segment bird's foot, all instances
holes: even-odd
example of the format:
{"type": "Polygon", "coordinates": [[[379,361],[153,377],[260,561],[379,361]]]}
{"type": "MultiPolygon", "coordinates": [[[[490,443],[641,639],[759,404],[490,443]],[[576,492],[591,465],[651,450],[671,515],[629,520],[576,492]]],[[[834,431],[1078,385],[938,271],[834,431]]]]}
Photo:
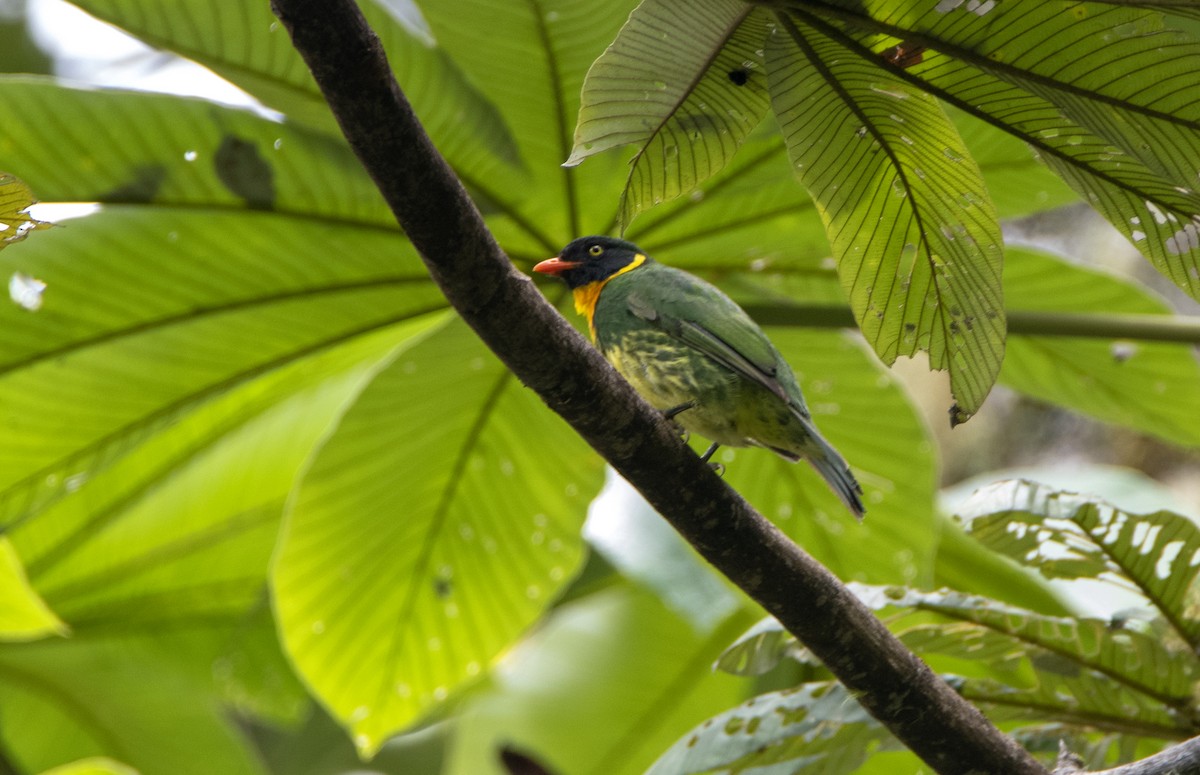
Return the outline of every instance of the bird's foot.
{"type": "Polygon", "coordinates": [[[725,465],[719,462],[709,462],[708,465],[714,472],[718,477],[723,477],[726,470],[725,465]]]}
{"type": "Polygon", "coordinates": [[[720,444],[714,441],[708,448],[701,456],[701,460],[707,463],[718,448],[719,448],[720,444]]]}
{"type": "Polygon", "coordinates": [[[697,402],[692,400],[663,411],[664,418],[671,421],[679,414],[689,409],[695,408],[697,406],[697,402]]]}

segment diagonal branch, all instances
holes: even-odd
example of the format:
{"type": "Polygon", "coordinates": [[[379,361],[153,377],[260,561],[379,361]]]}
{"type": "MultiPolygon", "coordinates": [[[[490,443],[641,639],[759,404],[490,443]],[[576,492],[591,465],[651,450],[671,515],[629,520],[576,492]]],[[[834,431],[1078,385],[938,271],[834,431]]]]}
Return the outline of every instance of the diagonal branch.
{"type": "Polygon", "coordinates": [[[775,616],[832,670],[874,716],[939,773],[1045,773],[1013,740],[1002,734],[907,649],[822,566],[794,545],[723,482],[680,440],[670,425],[609,368],[598,353],[548,305],[529,279],[517,272],[495,242],[457,178],[432,145],[393,78],[381,47],[352,0],[272,0],[273,6],[314,75],[347,138],[451,304],[504,363],[616,468],[705,558],[775,616]]]}

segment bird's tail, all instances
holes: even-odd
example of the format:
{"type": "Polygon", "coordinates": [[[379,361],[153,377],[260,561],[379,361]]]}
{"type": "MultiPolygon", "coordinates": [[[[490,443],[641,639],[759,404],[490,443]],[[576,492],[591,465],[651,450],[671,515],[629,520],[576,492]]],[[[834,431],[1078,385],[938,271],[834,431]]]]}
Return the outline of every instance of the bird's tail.
{"type": "Polygon", "coordinates": [[[844,458],[809,424],[810,433],[803,450],[803,455],[825,480],[858,520],[862,520],[865,510],[862,500],[862,488],[854,476],[844,458]]]}

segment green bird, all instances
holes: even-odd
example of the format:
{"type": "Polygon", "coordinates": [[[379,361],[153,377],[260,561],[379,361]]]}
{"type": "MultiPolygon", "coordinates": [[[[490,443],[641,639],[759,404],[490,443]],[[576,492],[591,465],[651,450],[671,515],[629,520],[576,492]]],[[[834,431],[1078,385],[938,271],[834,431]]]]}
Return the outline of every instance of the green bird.
{"type": "Polygon", "coordinates": [[[762,446],[793,462],[804,458],[817,470],[857,518],[863,516],[862,490],[842,456],[818,433],[792,370],[758,325],[734,301],[716,287],[688,273],[658,263],[632,243],[610,237],[594,236],[577,239],[565,247],[559,256],[536,264],[534,271],[559,277],[572,289],[577,311],[587,319],[593,340],[609,362],[651,404],[688,430],[713,441],[702,457],[707,461],[719,446],[762,446]]]}

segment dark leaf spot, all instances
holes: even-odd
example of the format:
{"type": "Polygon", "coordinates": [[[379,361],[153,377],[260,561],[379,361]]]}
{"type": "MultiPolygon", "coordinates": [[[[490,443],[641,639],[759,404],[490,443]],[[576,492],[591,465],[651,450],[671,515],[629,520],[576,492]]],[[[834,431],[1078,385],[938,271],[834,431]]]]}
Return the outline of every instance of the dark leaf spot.
{"type": "Polygon", "coordinates": [[[743,86],[749,81],[749,72],[743,68],[738,68],[728,72],[728,77],[731,82],[738,86],[743,86]]]}
{"type": "Polygon", "coordinates": [[[452,584],[449,579],[442,577],[438,577],[433,580],[433,585],[435,593],[439,598],[446,598],[452,593],[452,584]]]}
{"type": "Polygon", "coordinates": [[[500,750],[499,757],[502,764],[510,775],[552,775],[550,770],[530,756],[516,750],[511,746],[506,745],[500,750]]]}
{"type": "Polygon", "coordinates": [[[167,176],[166,168],[160,164],[147,164],[138,166],[134,169],[132,178],[105,193],[99,194],[96,201],[116,203],[147,203],[153,200],[162,186],[167,176]]]}
{"type": "Polygon", "coordinates": [[[272,168],[260,154],[254,142],[228,134],[222,140],[214,156],[214,169],[221,182],[236,195],[244,200],[248,206],[254,209],[270,209],[274,207],[275,193],[272,168]]]}

